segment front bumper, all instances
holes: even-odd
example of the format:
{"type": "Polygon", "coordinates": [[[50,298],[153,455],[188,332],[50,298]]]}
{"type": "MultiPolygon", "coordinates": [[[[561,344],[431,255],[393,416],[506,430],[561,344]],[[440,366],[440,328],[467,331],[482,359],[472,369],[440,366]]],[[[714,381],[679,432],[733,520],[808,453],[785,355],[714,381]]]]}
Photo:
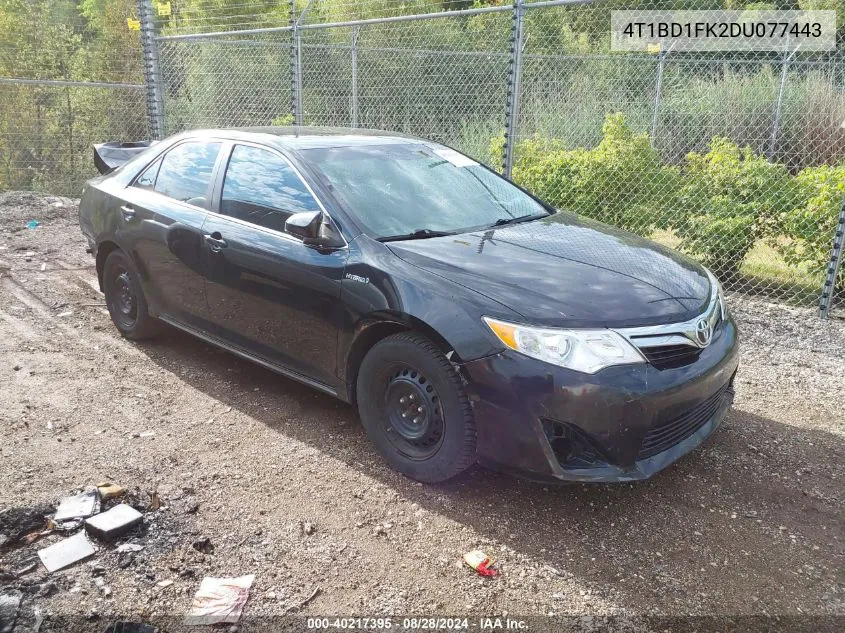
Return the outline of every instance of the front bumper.
{"type": "Polygon", "coordinates": [[[477,426],[479,461],[496,469],[512,471],[532,479],[613,482],[647,479],[699,445],[720,425],[733,399],[733,379],[738,366],[738,342],[735,322],[730,318],[722,323],[709,346],[690,365],[661,371],[649,364],[610,367],[591,375],[553,366],[509,350],[467,363],[463,366],[477,426]]]}

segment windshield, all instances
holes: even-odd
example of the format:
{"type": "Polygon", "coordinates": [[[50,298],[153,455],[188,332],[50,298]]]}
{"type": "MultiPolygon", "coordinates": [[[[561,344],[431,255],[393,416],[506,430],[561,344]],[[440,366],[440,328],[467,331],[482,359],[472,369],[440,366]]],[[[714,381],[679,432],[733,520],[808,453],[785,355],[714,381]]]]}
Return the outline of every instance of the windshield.
{"type": "Polygon", "coordinates": [[[505,223],[510,220],[544,216],[549,213],[543,206],[506,180],[459,153],[441,146],[411,143],[311,149],[304,152],[312,165],[319,169],[332,188],[332,192],[376,239],[403,236],[418,232],[417,237],[426,237],[443,232],[453,233],[505,223]]]}

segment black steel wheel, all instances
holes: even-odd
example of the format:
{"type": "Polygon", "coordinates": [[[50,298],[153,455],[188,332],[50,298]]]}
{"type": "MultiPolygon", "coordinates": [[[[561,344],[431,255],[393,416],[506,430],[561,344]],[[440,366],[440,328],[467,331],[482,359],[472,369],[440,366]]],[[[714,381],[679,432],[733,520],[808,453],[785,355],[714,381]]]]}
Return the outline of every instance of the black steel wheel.
{"type": "Polygon", "coordinates": [[[456,370],[437,347],[426,337],[414,332],[387,337],[372,348],[363,361],[358,374],[356,394],[362,422],[369,436],[385,459],[396,469],[417,480],[432,483],[450,479],[475,462],[476,433],[470,405],[456,370]]]}
{"type": "Polygon", "coordinates": [[[122,251],[116,250],[108,255],[103,270],[103,287],[107,305],[112,321],[124,337],[134,340],[140,340],[154,335],[160,330],[160,323],[149,314],[146,300],[139,282],[137,274],[128,257],[122,251]]]}
{"type": "Polygon", "coordinates": [[[385,432],[397,450],[410,459],[427,459],[434,455],[442,444],[445,425],[443,417],[443,410],[436,390],[431,382],[419,371],[404,363],[397,363],[391,374],[384,396],[385,432]]]}

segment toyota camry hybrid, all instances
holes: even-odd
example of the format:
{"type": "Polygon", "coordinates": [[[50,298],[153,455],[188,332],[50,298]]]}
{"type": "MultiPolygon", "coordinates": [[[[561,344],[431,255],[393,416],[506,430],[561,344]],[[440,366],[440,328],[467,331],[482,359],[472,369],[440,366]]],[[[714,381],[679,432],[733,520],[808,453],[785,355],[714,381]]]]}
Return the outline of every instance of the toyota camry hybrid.
{"type": "Polygon", "coordinates": [[[129,340],[150,337],[165,323],[355,405],[367,434],[385,460],[400,472],[423,482],[442,482],[477,462],[539,480],[624,481],[650,477],[702,443],[719,425],[731,403],[738,360],[738,334],[717,279],[698,263],[656,243],[578,216],[577,209],[554,209],[460,152],[432,142],[389,133],[298,128],[190,131],[157,143],[97,146],[96,162],[104,174],[86,183],[79,214],[114,325],[129,340]]]}

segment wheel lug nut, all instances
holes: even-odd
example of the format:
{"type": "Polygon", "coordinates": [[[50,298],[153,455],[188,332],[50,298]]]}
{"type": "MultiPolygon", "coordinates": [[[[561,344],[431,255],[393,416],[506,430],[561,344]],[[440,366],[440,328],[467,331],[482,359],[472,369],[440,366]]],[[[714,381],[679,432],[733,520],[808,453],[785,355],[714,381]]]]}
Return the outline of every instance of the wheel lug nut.
{"type": "Polygon", "coordinates": [[[421,406],[420,405],[417,409],[418,412],[423,412],[424,408],[421,406]]]}
{"type": "Polygon", "coordinates": [[[417,424],[419,424],[421,422],[421,418],[417,417],[418,418],[414,418],[413,422],[417,424]]]}
{"type": "Polygon", "coordinates": [[[400,399],[400,403],[403,404],[405,404],[407,402],[407,398],[405,397],[401,397],[400,399]]]}
{"type": "Polygon", "coordinates": [[[412,394],[409,396],[411,401],[415,400],[415,396],[412,394]]]}
{"type": "Polygon", "coordinates": [[[408,417],[407,413],[402,413],[401,416],[402,418],[406,418],[408,417]]]}

